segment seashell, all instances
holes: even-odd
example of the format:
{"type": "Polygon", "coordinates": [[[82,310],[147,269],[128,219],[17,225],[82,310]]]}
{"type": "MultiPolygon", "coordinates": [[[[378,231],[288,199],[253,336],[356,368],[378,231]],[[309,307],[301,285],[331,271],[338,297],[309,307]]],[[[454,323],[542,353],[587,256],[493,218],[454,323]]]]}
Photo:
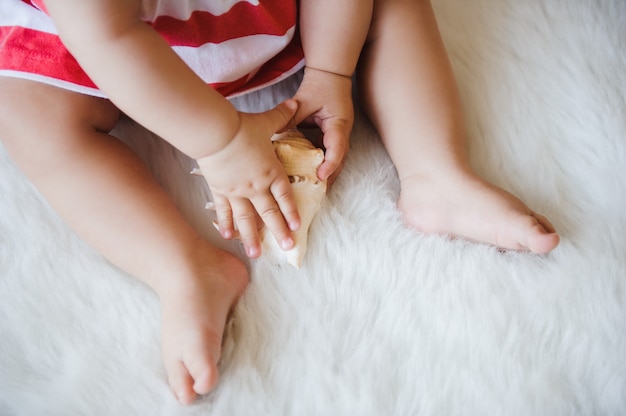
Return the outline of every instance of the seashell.
{"type": "Polygon", "coordinates": [[[298,130],[293,129],[274,135],[272,140],[277,157],[283,166],[292,186],[301,221],[301,227],[292,233],[295,245],[291,250],[285,251],[280,249],[273,238],[263,238],[263,251],[273,251],[275,255],[284,257],[288,263],[299,269],[307,249],[308,232],[311,222],[319,210],[326,193],[327,185],[326,181],[321,181],[317,175],[317,170],[324,160],[324,153],[321,149],[317,148],[298,130]]]}
{"type": "MultiPolygon", "coordinates": [[[[281,133],[275,134],[271,139],[278,159],[283,166],[293,188],[293,193],[301,221],[301,227],[292,233],[294,241],[294,247],[287,251],[282,250],[271,235],[266,239],[267,233],[265,229],[261,230],[262,250],[265,254],[274,258],[283,258],[294,267],[300,268],[307,249],[308,231],[311,223],[319,209],[326,194],[327,182],[320,180],[317,176],[317,170],[324,160],[324,153],[321,149],[317,148],[299,131],[294,128],[281,133]]],[[[190,173],[194,175],[202,176],[201,170],[195,168],[190,173]]],[[[213,203],[207,202],[205,209],[214,209],[213,203]]],[[[215,228],[219,229],[218,223],[214,221],[215,228]]]]}

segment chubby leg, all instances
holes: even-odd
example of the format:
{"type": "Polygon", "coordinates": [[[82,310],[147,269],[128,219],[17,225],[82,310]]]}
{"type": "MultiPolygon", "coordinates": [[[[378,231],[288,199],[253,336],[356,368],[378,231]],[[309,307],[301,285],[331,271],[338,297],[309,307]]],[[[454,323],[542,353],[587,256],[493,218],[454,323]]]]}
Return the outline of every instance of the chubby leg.
{"type": "Polygon", "coordinates": [[[248,279],[245,267],[238,259],[210,245],[199,237],[182,217],[137,156],[118,140],[108,134],[118,119],[118,110],[109,101],[81,95],[33,82],[0,77],[0,95],[8,105],[0,107],[0,137],[14,160],[49,202],[78,235],[115,264],[145,282],[158,293],[162,306],[163,358],[171,386],[181,403],[191,403],[196,395],[210,392],[218,378],[216,365],[220,355],[221,340],[228,312],[244,289],[248,279]]]}
{"type": "Polygon", "coordinates": [[[376,0],[370,33],[359,63],[359,90],[367,113],[377,129],[397,169],[401,182],[401,193],[398,205],[408,223],[422,232],[448,234],[496,245],[503,248],[529,250],[538,253],[549,252],[558,245],[559,236],[545,217],[535,213],[513,195],[484,181],[473,172],[468,162],[461,106],[452,72],[430,2],[426,0],[376,0]]]}

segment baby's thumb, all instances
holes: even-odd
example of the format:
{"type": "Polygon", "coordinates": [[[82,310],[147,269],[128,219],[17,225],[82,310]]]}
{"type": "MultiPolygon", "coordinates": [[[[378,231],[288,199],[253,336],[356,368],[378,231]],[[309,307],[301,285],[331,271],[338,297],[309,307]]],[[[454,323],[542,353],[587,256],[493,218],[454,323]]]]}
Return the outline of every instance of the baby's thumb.
{"type": "Polygon", "coordinates": [[[274,131],[279,132],[287,129],[296,127],[296,125],[294,117],[298,109],[298,102],[293,99],[288,99],[277,106],[273,109],[268,111],[269,115],[272,117],[271,120],[275,128],[274,131]]]}

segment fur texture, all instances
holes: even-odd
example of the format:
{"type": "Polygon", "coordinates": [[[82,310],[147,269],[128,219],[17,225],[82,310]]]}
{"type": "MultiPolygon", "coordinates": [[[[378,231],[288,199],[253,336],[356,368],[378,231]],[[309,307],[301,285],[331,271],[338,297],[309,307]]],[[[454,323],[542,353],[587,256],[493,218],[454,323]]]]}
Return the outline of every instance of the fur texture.
{"type": "MultiPolygon", "coordinates": [[[[623,1],[559,0],[435,0],[434,5],[455,70],[466,111],[472,163],[483,176],[518,195],[534,209],[547,215],[562,235],[561,247],[546,256],[501,252],[493,247],[435,236],[425,236],[405,227],[395,207],[399,187],[393,166],[364,117],[359,115],[345,168],[312,225],[307,256],[300,271],[265,258],[250,263],[252,283],[237,308],[225,339],[220,388],[191,407],[179,407],[167,386],[159,352],[159,306],[157,297],[145,286],[102,259],[64,225],[0,149],[0,415],[591,415],[614,415],[626,413],[626,5],[623,1]]],[[[136,125],[123,121],[115,132],[139,151],[189,219],[211,240],[241,255],[238,245],[224,242],[212,231],[210,214],[202,208],[209,194],[201,180],[187,175],[193,163],[136,125]]],[[[238,100],[237,105],[251,111],[265,110],[294,91],[295,79],[270,90],[238,100]]]]}

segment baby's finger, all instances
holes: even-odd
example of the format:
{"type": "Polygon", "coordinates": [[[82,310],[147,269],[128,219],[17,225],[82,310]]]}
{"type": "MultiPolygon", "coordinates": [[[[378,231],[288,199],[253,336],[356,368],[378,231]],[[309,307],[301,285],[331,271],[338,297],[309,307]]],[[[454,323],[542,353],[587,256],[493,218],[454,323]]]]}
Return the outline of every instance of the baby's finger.
{"type": "Polygon", "coordinates": [[[247,256],[251,258],[256,258],[260,256],[261,252],[259,234],[257,224],[257,216],[254,208],[249,200],[241,198],[237,198],[230,201],[233,213],[233,217],[234,221],[237,226],[241,240],[244,246],[247,256]]]}
{"type": "Polygon", "coordinates": [[[302,125],[307,126],[318,126],[315,120],[314,113],[318,111],[320,107],[311,107],[310,100],[298,100],[296,96],[296,102],[298,103],[298,107],[292,119],[294,124],[293,127],[302,125]]]}
{"type": "Polygon", "coordinates": [[[300,218],[292,185],[287,177],[286,177],[275,180],[270,188],[271,193],[279,208],[282,215],[288,226],[289,230],[294,231],[298,230],[300,226],[300,218]]]}
{"type": "Polygon", "coordinates": [[[334,183],[341,172],[343,168],[345,160],[343,161],[328,178],[327,181],[327,189],[330,189],[334,183]]]}
{"type": "Polygon", "coordinates": [[[333,127],[324,132],[324,136],[323,140],[325,148],[325,154],[324,161],[318,169],[318,177],[322,180],[328,179],[333,173],[339,169],[343,162],[348,151],[349,141],[349,129],[346,130],[338,127],[333,127]]]}
{"type": "Polygon", "coordinates": [[[289,99],[263,114],[271,117],[270,121],[271,125],[271,131],[276,132],[295,127],[296,124],[294,118],[293,118],[298,108],[298,102],[292,99],[289,99]]]}
{"type": "Polygon", "coordinates": [[[213,192],[213,200],[217,217],[217,222],[219,227],[219,231],[223,238],[228,239],[232,239],[234,235],[234,227],[233,214],[231,206],[227,198],[222,195],[213,192]]]}
{"type": "Polygon", "coordinates": [[[256,198],[253,202],[254,206],[267,228],[272,234],[280,247],[284,250],[288,250],[293,248],[294,242],[289,229],[281,212],[277,203],[271,195],[270,193],[265,196],[256,198]]]}

